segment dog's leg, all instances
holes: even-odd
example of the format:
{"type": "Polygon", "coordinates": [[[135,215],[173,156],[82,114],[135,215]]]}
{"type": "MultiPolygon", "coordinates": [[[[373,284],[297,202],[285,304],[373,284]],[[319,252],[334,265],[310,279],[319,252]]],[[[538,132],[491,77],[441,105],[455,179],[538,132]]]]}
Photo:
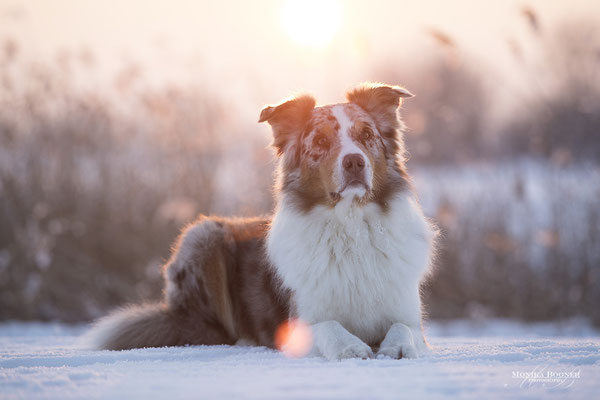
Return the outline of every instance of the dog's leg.
{"type": "Polygon", "coordinates": [[[196,223],[185,230],[178,239],[172,256],[165,268],[164,274],[166,283],[165,300],[168,310],[179,318],[186,325],[182,330],[188,338],[185,344],[234,344],[237,338],[236,328],[234,323],[231,299],[228,288],[228,258],[231,251],[231,245],[228,241],[228,232],[221,222],[202,216],[196,223]]]}
{"type": "Polygon", "coordinates": [[[349,358],[373,358],[371,347],[349,332],[338,322],[334,320],[317,323],[312,325],[313,341],[312,355],[321,355],[330,360],[339,360],[349,358]]]}
{"type": "Polygon", "coordinates": [[[392,325],[381,344],[377,355],[388,356],[395,359],[404,358],[417,358],[419,354],[428,350],[428,348],[420,328],[412,328],[402,323],[396,323],[392,325]]]}

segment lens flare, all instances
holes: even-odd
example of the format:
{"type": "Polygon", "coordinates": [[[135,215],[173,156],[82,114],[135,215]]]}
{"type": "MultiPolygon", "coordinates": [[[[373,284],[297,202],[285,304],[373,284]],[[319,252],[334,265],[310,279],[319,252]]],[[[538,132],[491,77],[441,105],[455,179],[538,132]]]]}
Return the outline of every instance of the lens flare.
{"type": "Polygon", "coordinates": [[[287,356],[293,358],[297,358],[305,356],[311,349],[313,340],[310,326],[306,323],[297,319],[290,319],[280,325],[277,329],[275,336],[275,346],[287,356]]]}

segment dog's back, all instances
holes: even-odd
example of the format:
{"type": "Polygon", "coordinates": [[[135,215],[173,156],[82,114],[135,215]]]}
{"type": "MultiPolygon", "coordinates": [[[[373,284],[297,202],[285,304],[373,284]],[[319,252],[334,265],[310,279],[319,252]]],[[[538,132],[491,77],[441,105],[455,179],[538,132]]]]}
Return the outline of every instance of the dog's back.
{"type": "Polygon", "coordinates": [[[197,222],[190,226],[182,233],[164,270],[166,285],[164,302],[123,308],[98,321],[90,334],[90,338],[95,347],[114,350],[145,347],[175,346],[189,344],[233,344],[242,339],[244,343],[273,347],[273,336],[277,326],[287,318],[289,295],[280,285],[265,256],[264,243],[269,220],[260,219],[229,219],[201,217],[197,222]]]}

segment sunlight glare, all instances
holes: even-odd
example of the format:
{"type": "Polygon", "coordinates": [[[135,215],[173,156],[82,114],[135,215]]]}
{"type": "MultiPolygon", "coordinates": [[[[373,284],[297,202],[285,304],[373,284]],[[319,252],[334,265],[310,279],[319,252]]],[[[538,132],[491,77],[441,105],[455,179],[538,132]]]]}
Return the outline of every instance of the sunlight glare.
{"type": "Polygon", "coordinates": [[[282,9],[282,19],[284,28],[290,37],[295,41],[306,46],[323,46],[329,43],[333,38],[339,29],[342,15],[341,4],[339,0],[285,0],[282,9]]]}
{"type": "Polygon", "coordinates": [[[310,351],[313,341],[311,328],[308,324],[298,319],[290,319],[281,324],[277,329],[275,336],[275,342],[276,348],[283,352],[287,356],[293,358],[303,357],[310,351]]]}

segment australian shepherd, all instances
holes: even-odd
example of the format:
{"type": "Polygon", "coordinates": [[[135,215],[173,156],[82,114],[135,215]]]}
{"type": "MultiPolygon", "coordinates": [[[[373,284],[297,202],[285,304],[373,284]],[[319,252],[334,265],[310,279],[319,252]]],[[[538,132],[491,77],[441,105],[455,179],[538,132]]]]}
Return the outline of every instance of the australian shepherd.
{"type": "Polygon", "coordinates": [[[413,95],[403,87],[366,83],[347,92],[347,102],[319,107],[311,95],[301,95],[262,110],[258,122],[268,122],[272,126],[273,144],[279,158],[276,189],[276,208],[271,218],[237,219],[202,216],[181,234],[164,269],[165,289],[163,302],[120,309],[97,322],[90,335],[98,349],[113,349],[190,345],[240,344],[275,347],[274,337],[277,327],[291,319],[301,321],[309,327],[312,338],[309,354],[323,356],[330,360],[384,356],[395,358],[414,358],[429,350],[422,328],[421,284],[429,273],[435,230],[424,216],[406,171],[402,135],[404,126],[397,113],[402,100],[413,95]]]}

